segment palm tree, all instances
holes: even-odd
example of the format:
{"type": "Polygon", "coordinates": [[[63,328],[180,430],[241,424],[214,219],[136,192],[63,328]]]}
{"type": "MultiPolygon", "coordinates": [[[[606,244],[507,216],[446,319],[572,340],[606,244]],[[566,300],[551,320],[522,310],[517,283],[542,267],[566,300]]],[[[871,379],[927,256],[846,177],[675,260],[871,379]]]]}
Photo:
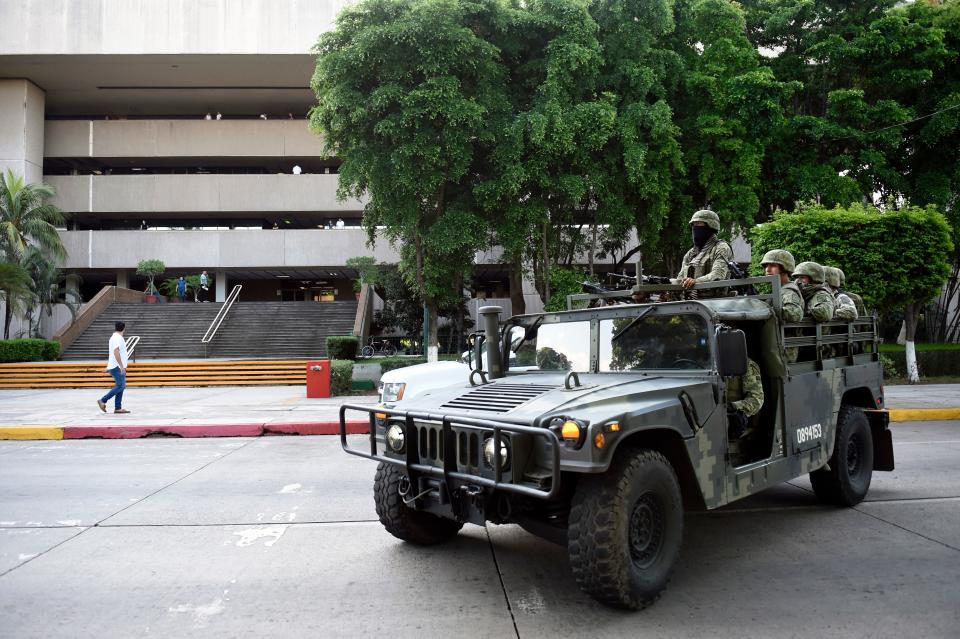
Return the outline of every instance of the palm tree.
{"type": "Polygon", "coordinates": [[[52,316],[53,310],[57,305],[62,304],[67,308],[71,315],[71,321],[75,320],[81,299],[78,291],[68,290],[65,285],[65,276],[59,269],[55,260],[45,255],[43,251],[34,246],[29,246],[21,261],[21,265],[29,275],[31,279],[32,302],[26,312],[29,321],[31,325],[31,334],[38,337],[40,330],[40,324],[43,315],[52,316]],[[35,318],[36,326],[32,324],[35,318]],[[35,309],[37,312],[34,318],[35,309]]]}
{"type": "MultiPolygon", "coordinates": [[[[6,263],[14,265],[22,260],[29,245],[34,244],[58,260],[66,259],[66,253],[56,227],[65,221],[64,214],[56,207],[44,202],[55,194],[53,187],[42,183],[26,184],[23,179],[9,170],[0,178],[0,250],[6,263]]],[[[8,303],[5,310],[4,339],[9,338],[9,327],[12,319],[13,305],[8,303]]],[[[11,292],[5,289],[1,289],[5,298],[13,299],[11,292]]]]}
{"type": "MultiPolygon", "coordinates": [[[[21,265],[7,262],[0,262],[0,300],[4,301],[6,306],[6,314],[8,318],[12,317],[13,310],[21,311],[26,310],[32,300],[31,279],[29,274],[21,265]]],[[[7,336],[9,332],[9,320],[5,331],[7,336]]]]}

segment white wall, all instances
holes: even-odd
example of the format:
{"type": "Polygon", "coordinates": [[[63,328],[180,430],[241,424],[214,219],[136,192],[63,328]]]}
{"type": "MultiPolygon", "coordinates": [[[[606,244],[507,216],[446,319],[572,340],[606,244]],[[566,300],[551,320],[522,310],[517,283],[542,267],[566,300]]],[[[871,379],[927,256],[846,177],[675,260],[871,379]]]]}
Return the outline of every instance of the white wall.
{"type": "Polygon", "coordinates": [[[73,54],[300,54],[309,52],[319,34],[330,29],[339,10],[351,3],[347,0],[3,0],[0,4],[0,24],[5,25],[0,43],[0,55],[73,54]]]}

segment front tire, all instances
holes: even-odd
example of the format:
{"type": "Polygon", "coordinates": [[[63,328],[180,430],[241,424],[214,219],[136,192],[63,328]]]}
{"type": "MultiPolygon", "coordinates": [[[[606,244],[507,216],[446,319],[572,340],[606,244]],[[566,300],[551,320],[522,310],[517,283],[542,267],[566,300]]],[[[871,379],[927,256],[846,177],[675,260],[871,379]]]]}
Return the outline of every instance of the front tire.
{"type": "Polygon", "coordinates": [[[683,529],[683,508],[679,483],[670,462],[660,452],[641,450],[618,454],[608,471],[601,475],[583,477],[578,484],[569,516],[568,549],[573,574],[580,587],[598,601],[610,606],[635,610],[648,606],[658,598],[668,583],[679,554],[683,529]]]}
{"type": "Polygon", "coordinates": [[[865,498],[871,482],[873,465],[873,448],[872,435],[869,423],[862,409],[858,407],[844,404],[839,411],[835,447],[827,466],[809,474],[814,492],[821,502],[842,506],[853,506],[859,503],[865,498]]]}
{"type": "Polygon", "coordinates": [[[374,481],[374,495],[376,510],[380,521],[387,531],[399,539],[418,545],[433,545],[446,541],[456,535],[463,525],[461,522],[439,517],[430,513],[414,510],[405,504],[399,493],[399,481],[405,476],[398,466],[385,462],[379,462],[374,481]]]}

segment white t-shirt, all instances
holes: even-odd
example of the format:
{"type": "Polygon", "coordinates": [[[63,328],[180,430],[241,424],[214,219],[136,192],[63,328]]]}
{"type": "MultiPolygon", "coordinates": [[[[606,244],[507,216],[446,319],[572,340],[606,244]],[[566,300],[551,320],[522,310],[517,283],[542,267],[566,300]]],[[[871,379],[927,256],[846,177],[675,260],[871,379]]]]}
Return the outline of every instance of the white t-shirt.
{"type": "Polygon", "coordinates": [[[126,369],[128,365],[128,356],[124,338],[119,332],[114,332],[109,341],[108,361],[106,370],[110,370],[118,366],[116,358],[113,351],[118,348],[123,368],[126,369]]]}

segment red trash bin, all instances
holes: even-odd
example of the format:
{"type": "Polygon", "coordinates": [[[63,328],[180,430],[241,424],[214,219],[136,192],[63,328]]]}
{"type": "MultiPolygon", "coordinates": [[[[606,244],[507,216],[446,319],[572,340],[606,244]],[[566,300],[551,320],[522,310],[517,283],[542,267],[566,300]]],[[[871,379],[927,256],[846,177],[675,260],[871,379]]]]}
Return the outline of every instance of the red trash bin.
{"type": "Polygon", "coordinates": [[[306,394],[307,398],[327,398],[331,396],[330,392],[331,374],[330,360],[306,361],[306,394]]]}

